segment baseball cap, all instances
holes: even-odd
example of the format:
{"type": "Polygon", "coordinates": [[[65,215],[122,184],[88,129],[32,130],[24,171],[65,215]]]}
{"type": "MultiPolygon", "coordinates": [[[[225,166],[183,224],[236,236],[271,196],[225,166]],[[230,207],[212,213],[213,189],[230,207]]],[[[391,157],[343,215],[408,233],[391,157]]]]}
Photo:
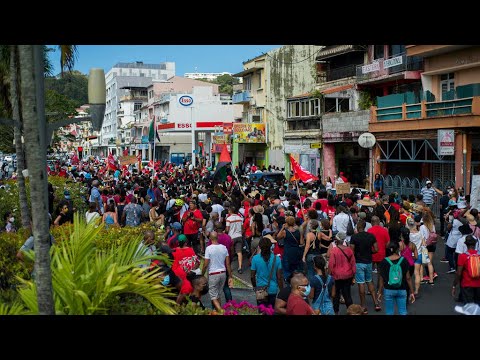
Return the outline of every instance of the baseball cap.
{"type": "Polygon", "coordinates": [[[67,200],[71,199],[70,192],[67,190],[65,190],[64,193],[64,195],[67,200]]]}
{"type": "Polygon", "coordinates": [[[429,179],[428,181],[427,179],[426,184],[432,184],[432,183],[429,179]]]}
{"type": "Polygon", "coordinates": [[[264,229],[262,232],[262,236],[264,237],[269,234],[272,234],[273,232],[272,230],[267,228],[268,229],[264,229]]]}
{"type": "Polygon", "coordinates": [[[187,237],[183,234],[180,234],[178,237],[178,241],[179,243],[183,243],[187,241],[187,237]]]}
{"type": "Polygon", "coordinates": [[[180,230],[182,229],[182,225],[178,222],[174,222],[172,225],[172,228],[176,230],[180,230]]]}
{"type": "Polygon", "coordinates": [[[336,235],[336,238],[341,241],[344,241],[346,238],[346,233],[342,232],[338,232],[336,235]]]}
{"type": "Polygon", "coordinates": [[[364,212],[359,212],[358,215],[359,218],[362,219],[366,219],[366,213],[364,212]]]}

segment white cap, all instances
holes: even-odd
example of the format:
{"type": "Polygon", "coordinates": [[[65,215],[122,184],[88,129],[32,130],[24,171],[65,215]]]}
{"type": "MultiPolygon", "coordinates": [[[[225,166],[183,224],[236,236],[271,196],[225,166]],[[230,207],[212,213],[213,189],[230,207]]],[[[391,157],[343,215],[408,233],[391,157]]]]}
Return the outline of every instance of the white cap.
{"type": "Polygon", "coordinates": [[[426,184],[432,184],[432,183],[429,179],[428,181],[427,179],[426,184]]]}

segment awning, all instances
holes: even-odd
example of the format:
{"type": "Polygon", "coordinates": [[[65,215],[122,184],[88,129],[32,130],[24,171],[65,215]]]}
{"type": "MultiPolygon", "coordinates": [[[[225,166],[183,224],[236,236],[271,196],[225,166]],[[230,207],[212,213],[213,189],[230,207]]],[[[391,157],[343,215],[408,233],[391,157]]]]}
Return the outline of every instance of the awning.
{"type": "Polygon", "coordinates": [[[342,91],[347,90],[354,87],[354,84],[351,84],[347,85],[331,88],[321,91],[324,94],[330,94],[342,91]]]}
{"type": "Polygon", "coordinates": [[[353,45],[333,45],[329,47],[324,49],[319,52],[316,58],[316,60],[322,60],[331,57],[336,56],[353,51],[357,51],[360,50],[357,46],[353,45]]]}
{"type": "Polygon", "coordinates": [[[248,74],[255,72],[258,70],[260,70],[264,68],[262,67],[254,67],[247,69],[243,71],[232,75],[234,77],[243,77],[248,74]]]}

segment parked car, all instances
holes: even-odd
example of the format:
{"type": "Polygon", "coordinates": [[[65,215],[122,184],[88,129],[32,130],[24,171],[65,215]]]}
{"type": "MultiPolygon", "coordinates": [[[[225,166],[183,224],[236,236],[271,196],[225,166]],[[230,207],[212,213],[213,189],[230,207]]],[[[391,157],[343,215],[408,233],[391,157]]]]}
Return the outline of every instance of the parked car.
{"type": "Polygon", "coordinates": [[[261,178],[265,181],[276,182],[280,180],[280,181],[284,181],[285,179],[284,173],[278,172],[258,172],[256,173],[252,173],[248,175],[249,180],[255,183],[257,183],[261,178]]]}

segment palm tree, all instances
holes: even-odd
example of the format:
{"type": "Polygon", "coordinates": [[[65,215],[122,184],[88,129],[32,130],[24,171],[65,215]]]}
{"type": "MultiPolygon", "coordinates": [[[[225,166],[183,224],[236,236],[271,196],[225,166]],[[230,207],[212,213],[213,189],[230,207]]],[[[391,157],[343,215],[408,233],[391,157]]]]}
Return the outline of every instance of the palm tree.
{"type": "MultiPolygon", "coordinates": [[[[36,253],[35,267],[36,277],[36,288],[39,314],[54,315],[53,293],[49,251],[50,247],[50,240],[48,210],[48,183],[46,171],[46,130],[44,96],[44,64],[45,48],[41,46],[21,45],[11,45],[11,75],[13,80],[12,101],[14,109],[14,115],[19,120],[23,120],[23,128],[25,135],[25,143],[30,144],[24,150],[29,167],[32,213],[32,228],[35,241],[34,245],[36,253]]],[[[64,68],[72,69],[76,55],[76,47],[72,45],[61,45],[62,54],[61,58],[62,74],[64,68]]],[[[21,131],[15,131],[19,138],[16,142],[21,153],[21,131]]],[[[26,194],[22,205],[26,204],[26,194]]]]}
{"type": "Polygon", "coordinates": [[[19,98],[18,65],[18,47],[12,44],[10,47],[10,96],[12,108],[12,119],[19,125],[14,127],[14,135],[17,158],[17,180],[19,192],[19,200],[21,216],[22,226],[27,228],[30,224],[30,218],[25,183],[25,179],[22,171],[25,169],[24,154],[24,149],[22,141],[22,128],[23,122],[21,118],[21,111],[19,98]]]}

